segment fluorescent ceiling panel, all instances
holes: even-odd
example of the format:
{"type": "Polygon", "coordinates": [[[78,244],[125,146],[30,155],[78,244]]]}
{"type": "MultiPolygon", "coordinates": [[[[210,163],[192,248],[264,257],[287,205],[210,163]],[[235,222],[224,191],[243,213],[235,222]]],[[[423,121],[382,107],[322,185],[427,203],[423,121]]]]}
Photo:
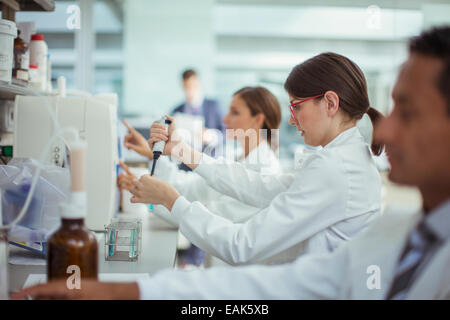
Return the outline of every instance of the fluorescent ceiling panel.
{"type": "Polygon", "coordinates": [[[375,8],[330,7],[292,6],[262,6],[218,4],[214,9],[214,29],[216,34],[221,35],[248,36],[268,36],[302,38],[343,39],[366,40],[395,40],[407,38],[420,32],[423,22],[423,13],[419,10],[406,10],[375,8]]]}

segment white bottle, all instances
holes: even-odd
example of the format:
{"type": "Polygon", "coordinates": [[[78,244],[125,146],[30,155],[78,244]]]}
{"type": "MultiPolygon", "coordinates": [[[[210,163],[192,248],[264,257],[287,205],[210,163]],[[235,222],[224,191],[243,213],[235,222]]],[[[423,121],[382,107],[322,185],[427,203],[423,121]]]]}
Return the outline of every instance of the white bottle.
{"type": "Polygon", "coordinates": [[[39,77],[38,70],[38,66],[29,64],[29,77],[28,86],[33,89],[38,90],[40,90],[41,86],[41,83],[39,77]]]}
{"type": "Polygon", "coordinates": [[[44,36],[41,34],[34,34],[31,36],[31,40],[29,48],[30,50],[30,65],[34,65],[38,67],[37,70],[37,76],[34,82],[39,84],[38,89],[44,92],[47,86],[47,59],[48,49],[47,45],[44,40],[44,36]]]}

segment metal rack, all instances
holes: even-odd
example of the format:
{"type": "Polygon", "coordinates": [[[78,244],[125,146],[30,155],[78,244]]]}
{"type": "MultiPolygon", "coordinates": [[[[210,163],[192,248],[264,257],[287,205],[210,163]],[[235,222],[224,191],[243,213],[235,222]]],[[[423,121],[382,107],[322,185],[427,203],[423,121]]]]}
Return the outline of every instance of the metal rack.
{"type": "Polygon", "coordinates": [[[55,11],[55,4],[54,0],[0,0],[0,5],[2,12],[2,19],[10,20],[11,21],[15,21],[15,16],[17,11],[55,11]]]}

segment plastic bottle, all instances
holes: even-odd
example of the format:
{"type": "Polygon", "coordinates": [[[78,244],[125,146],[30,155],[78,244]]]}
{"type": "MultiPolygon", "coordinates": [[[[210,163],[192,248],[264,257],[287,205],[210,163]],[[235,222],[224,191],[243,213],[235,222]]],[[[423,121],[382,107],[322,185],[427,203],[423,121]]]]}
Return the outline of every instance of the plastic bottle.
{"type": "Polygon", "coordinates": [[[20,37],[20,31],[19,29],[17,38],[14,41],[14,57],[13,76],[13,81],[18,84],[27,85],[29,79],[29,75],[28,71],[29,67],[29,52],[27,43],[23,41],[20,37]]]}
{"type": "Polygon", "coordinates": [[[38,67],[38,66],[29,64],[29,86],[34,89],[39,90],[40,90],[41,86],[41,83],[39,82],[38,67]]]}
{"type": "Polygon", "coordinates": [[[85,227],[84,220],[87,211],[86,206],[87,203],[84,185],[85,181],[85,144],[79,142],[71,146],[71,196],[68,204],[62,205],[62,220],[61,226],[56,232],[52,234],[48,241],[47,272],[48,280],[61,279],[72,280],[71,282],[75,287],[85,279],[98,279],[98,245],[95,235],[85,227]]]}
{"type": "Polygon", "coordinates": [[[30,65],[34,65],[38,66],[37,79],[33,82],[39,83],[39,90],[44,91],[46,90],[47,82],[47,59],[48,49],[47,45],[44,40],[44,36],[41,34],[34,34],[31,36],[30,49],[30,65]]]}

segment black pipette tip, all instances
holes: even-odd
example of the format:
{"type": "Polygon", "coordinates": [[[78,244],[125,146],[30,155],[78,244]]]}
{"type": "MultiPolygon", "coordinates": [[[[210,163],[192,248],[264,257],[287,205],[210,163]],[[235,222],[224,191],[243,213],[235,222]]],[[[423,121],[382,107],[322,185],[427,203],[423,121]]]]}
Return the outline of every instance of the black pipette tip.
{"type": "Polygon", "coordinates": [[[159,158],[161,154],[161,152],[155,151],[157,152],[153,152],[153,162],[151,172],[151,174],[149,175],[153,176],[155,168],[156,163],[159,158]]]}
{"type": "MultiPolygon", "coordinates": [[[[149,175],[153,176],[155,168],[156,163],[159,158],[161,154],[161,152],[155,151],[157,152],[153,152],[153,162],[151,172],[151,174],[149,175]]],[[[165,124],[171,125],[170,124],[173,122],[169,119],[165,119],[165,124]]]]}

